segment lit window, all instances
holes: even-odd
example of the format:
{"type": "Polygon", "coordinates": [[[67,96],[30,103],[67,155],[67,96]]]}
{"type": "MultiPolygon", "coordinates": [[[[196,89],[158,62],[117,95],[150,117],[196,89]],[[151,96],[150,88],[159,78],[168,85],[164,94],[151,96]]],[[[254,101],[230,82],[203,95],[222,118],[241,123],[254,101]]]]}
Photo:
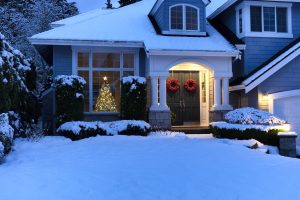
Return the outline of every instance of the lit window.
{"type": "Polygon", "coordinates": [[[90,53],[79,52],[77,55],[77,74],[85,79],[88,84],[87,85],[84,92],[84,97],[85,102],[84,109],[85,112],[119,112],[120,110],[121,93],[120,90],[121,86],[120,79],[122,77],[134,75],[135,65],[135,53],[126,52],[126,53],[97,52],[91,53],[92,61],[92,65],[89,61],[90,53]]]}

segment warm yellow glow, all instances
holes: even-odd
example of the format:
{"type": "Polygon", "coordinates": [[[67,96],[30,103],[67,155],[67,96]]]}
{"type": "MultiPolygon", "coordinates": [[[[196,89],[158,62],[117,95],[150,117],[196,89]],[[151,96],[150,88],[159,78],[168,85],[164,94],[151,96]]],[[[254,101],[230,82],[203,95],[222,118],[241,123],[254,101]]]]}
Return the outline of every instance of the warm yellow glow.
{"type": "Polygon", "coordinates": [[[270,96],[268,95],[262,95],[262,100],[265,101],[269,101],[270,100],[270,96]]]}
{"type": "Polygon", "coordinates": [[[284,124],[283,126],[285,131],[288,132],[291,130],[291,125],[289,124],[284,124]]]}
{"type": "Polygon", "coordinates": [[[103,78],[105,82],[106,80],[107,82],[107,77],[106,76],[103,78]]]}

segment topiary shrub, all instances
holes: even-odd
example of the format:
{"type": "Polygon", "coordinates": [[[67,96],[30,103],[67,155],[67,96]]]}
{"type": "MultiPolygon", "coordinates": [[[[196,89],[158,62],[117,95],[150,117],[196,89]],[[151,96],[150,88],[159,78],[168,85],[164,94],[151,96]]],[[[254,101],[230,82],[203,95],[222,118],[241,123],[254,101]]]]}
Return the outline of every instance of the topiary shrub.
{"type": "Polygon", "coordinates": [[[73,76],[68,76],[62,75],[57,77],[56,77],[54,82],[56,101],[56,112],[57,120],[56,118],[57,125],[60,125],[66,122],[75,121],[79,121],[83,120],[84,114],[84,88],[86,84],[86,82],[82,77],[71,75],[73,76]]]}
{"type": "Polygon", "coordinates": [[[130,76],[128,77],[124,77],[121,82],[121,117],[122,119],[133,120],[145,120],[146,118],[146,106],[147,102],[146,79],[141,77],[134,76],[130,76]]]}

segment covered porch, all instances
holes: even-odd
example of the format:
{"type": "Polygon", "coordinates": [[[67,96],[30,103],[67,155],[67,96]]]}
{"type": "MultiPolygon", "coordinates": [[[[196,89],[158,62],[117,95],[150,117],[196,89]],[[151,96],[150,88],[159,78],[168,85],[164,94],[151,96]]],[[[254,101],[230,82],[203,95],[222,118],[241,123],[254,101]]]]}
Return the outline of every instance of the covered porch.
{"type": "Polygon", "coordinates": [[[193,57],[185,58],[173,56],[150,56],[149,63],[148,80],[150,84],[151,88],[149,96],[150,103],[149,108],[149,121],[152,126],[159,129],[166,129],[180,127],[208,127],[210,122],[222,119],[225,113],[233,108],[229,103],[229,80],[232,76],[231,63],[231,58],[223,57],[193,57]],[[171,81],[176,80],[178,85],[178,90],[170,90],[169,86],[171,81]],[[196,85],[190,90],[186,86],[190,79],[196,85]]]}

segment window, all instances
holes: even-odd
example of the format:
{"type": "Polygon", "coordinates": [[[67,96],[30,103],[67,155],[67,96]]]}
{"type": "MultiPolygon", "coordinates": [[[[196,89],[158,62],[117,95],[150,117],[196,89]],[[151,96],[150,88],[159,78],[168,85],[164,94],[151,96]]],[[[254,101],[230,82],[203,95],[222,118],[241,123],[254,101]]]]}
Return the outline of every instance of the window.
{"type": "Polygon", "coordinates": [[[86,87],[84,92],[85,100],[84,111],[89,112],[104,113],[102,112],[116,113],[120,111],[121,91],[120,93],[121,88],[120,81],[121,77],[133,75],[135,74],[135,63],[136,53],[132,52],[88,52],[78,52],[77,55],[77,67],[76,65],[77,74],[85,79],[88,83],[86,87]],[[89,60],[93,61],[90,64],[89,60]]]}
{"type": "Polygon", "coordinates": [[[245,37],[270,37],[289,38],[293,38],[292,29],[292,18],[291,20],[292,12],[291,8],[293,3],[273,2],[251,1],[245,1],[236,7],[236,22],[237,20],[236,31],[237,34],[240,38],[245,37]]]}
{"type": "Polygon", "coordinates": [[[198,31],[199,29],[199,9],[193,6],[189,5],[182,4],[184,5],[177,5],[170,7],[170,28],[171,30],[180,31],[198,31]]]}
{"type": "Polygon", "coordinates": [[[239,33],[242,33],[243,31],[243,16],[242,18],[243,14],[243,10],[241,9],[239,9],[239,33]]]}
{"type": "Polygon", "coordinates": [[[182,30],[183,28],[183,6],[176,6],[172,8],[171,9],[171,29],[178,30],[182,30]]]}
{"type": "Polygon", "coordinates": [[[264,16],[263,14],[264,18],[264,31],[273,32],[275,32],[275,8],[273,7],[264,7],[263,10],[264,16]]]}
{"type": "Polygon", "coordinates": [[[283,33],[288,32],[287,21],[288,17],[287,16],[287,8],[278,7],[276,8],[277,16],[277,32],[283,33]]]}
{"type": "Polygon", "coordinates": [[[261,7],[257,6],[251,6],[251,31],[254,32],[262,32],[262,14],[261,7]]]}

